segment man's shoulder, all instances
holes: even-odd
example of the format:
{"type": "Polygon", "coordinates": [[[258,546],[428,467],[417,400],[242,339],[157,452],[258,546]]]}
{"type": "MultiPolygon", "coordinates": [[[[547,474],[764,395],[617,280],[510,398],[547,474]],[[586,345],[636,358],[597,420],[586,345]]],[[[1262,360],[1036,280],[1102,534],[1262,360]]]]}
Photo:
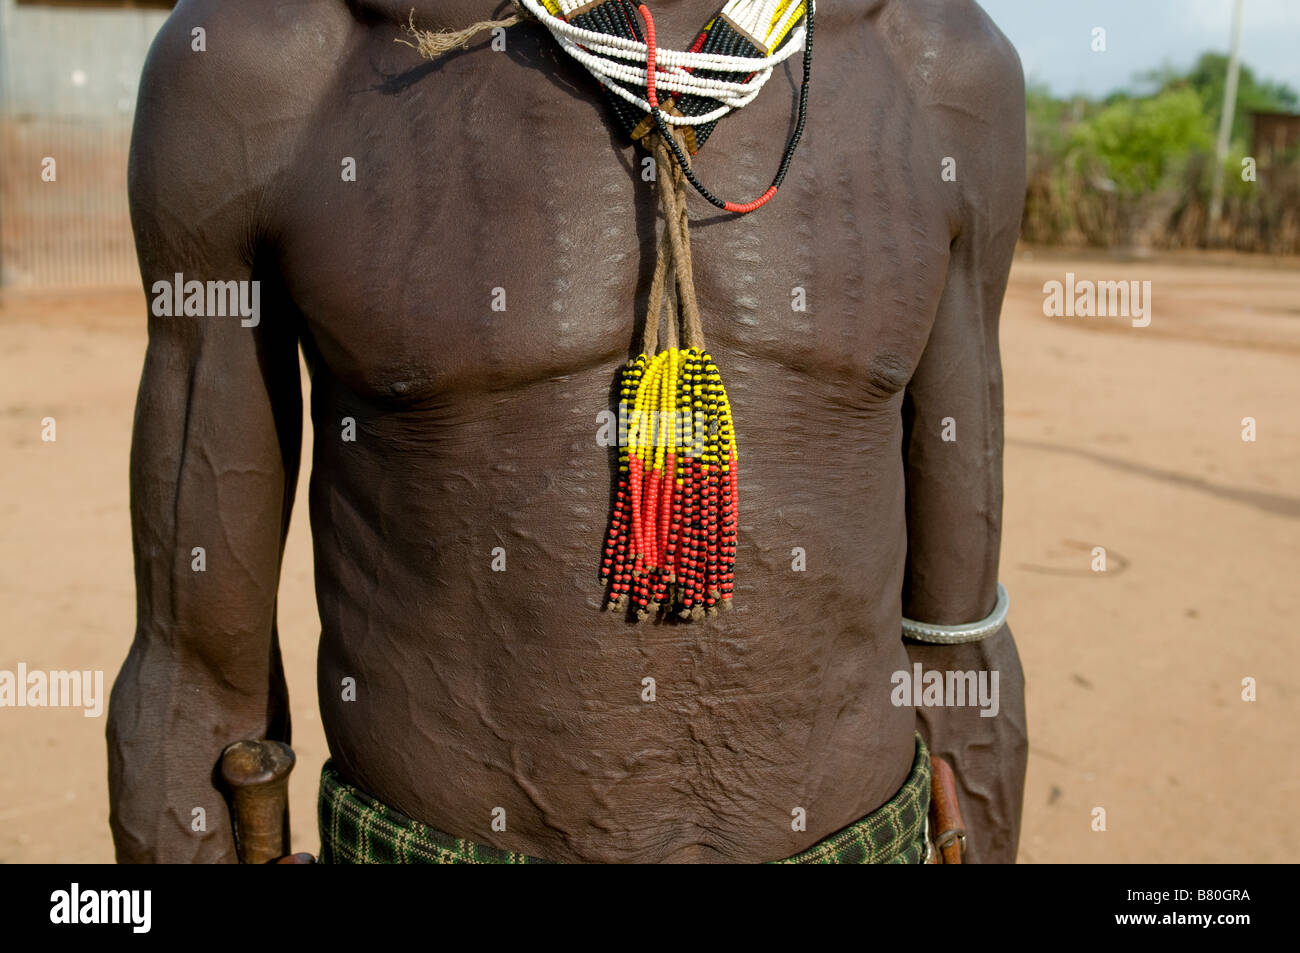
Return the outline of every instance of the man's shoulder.
{"type": "Polygon", "coordinates": [[[167,203],[204,202],[214,197],[194,187],[199,181],[229,192],[264,185],[284,165],[337,78],[337,65],[354,23],[345,2],[286,2],[263,0],[180,0],[154,38],[141,76],[131,154],[130,182],[133,201],[149,202],[165,193],[167,203]]]}
{"type": "MultiPolygon", "coordinates": [[[[1018,224],[1024,192],[1025,98],[1023,67],[1012,44],[974,0],[887,0],[877,12],[876,24],[909,86],[920,118],[954,182],[955,211],[964,219],[993,208],[994,227],[1004,230],[1018,224]]],[[[938,166],[926,173],[939,175],[938,166]]]]}
{"type": "Polygon", "coordinates": [[[141,80],[141,104],[146,105],[159,98],[182,115],[214,109],[254,121],[263,115],[287,115],[294,106],[319,96],[334,78],[337,57],[355,23],[345,2],[283,2],[279,0],[179,0],[152,43],[141,80]]]}
{"type": "Polygon", "coordinates": [[[1022,65],[1015,48],[975,0],[887,0],[874,11],[878,26],[898,57],[908,81],[923,104],[958,111],[986,122],[1023,124],[1024,82],[1022,65]]]}

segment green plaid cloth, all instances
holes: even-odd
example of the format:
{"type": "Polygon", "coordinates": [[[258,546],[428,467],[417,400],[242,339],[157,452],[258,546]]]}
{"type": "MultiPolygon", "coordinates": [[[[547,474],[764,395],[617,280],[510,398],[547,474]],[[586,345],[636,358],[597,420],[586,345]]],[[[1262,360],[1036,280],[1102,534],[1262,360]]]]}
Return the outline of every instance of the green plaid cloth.
{"type": "Polygon", "coordinates": [[[332,760],[327,760],[322,770],[319,804],[319,822],[322,841],[319,862],[329,864],[531,864],[548,862],[530,856],[480,844],[444,833],[410,818],[344,781],[334,767],[332,760]]]}
{"type": "Polygon", "coordinates": [[[927,853],[927,821],[931,792],[931,768],[928,750],[918,732],[915,755],[911,771],[900,790],[887,802],[870,814],[794,856],[773,863],[792,864],[919,864],[925,861],[927,853]]]}
{"type": "MultiPolygon", "coordinates": [[[[321,841],[320,863],[343,864],[536,864],[548,861],[455,837],[424,825],[387,806],[343,780],[329,760],[322,769],[319,808],[321,841]]],[[[922,863],[926,855],[926,821],[930,798],[930,762],[927,748],[918,733],[914,761],[908,779],[892,799],[867,816],[796,855],[773,863],[792,864],[833,864],[922,863]]]]}

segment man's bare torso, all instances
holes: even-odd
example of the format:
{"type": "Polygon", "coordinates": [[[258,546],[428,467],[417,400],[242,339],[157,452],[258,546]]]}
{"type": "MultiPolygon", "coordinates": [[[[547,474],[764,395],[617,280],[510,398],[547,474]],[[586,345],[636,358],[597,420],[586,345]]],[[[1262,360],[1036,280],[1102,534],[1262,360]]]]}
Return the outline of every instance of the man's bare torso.
{"type": "MultiPolygon", "coordinates": [[[[902,403],[939,305],[962,210],[939,172],[952,147],[943,112],[924,100],[924,63],[897,35],[905,16],[882,2],[821,5],[807,131],[784,188],[763,211],[737,220],[691,198],[694,269],[707,341],[728,385],[742,454],[735,609],[695,624],[635,624],[602,608],[597,571],[609,510],[614,450],[597,440],[619,368],[633,352],[654,260],[657,209],[640,150],[619,138],[597,84],[535,23],[510,28],[502,53],[482,39],[431,64],[397,43],[409,3],[367,3],[306,11],[286,61],[330,65],[295,107],[247,129],[246,152],[291,148],[291,155],[249,158],[278,168],[258,212],[270,239],[254,270],[295,323],[310,367],[314,444],[310,496],[321,626],[319,701],[332,755],[346,779],[409,816],[456,835],[557,861],[771,860],[792,854],[872,811],[899,788],[913,759],[915,712],[890,704],[890,675],[910,665],[898,632],[907,541],[902,403]],[[807,830],[792,830],[794,809],[806,811],[807,830]],[[356,181],[340,175],[346,158],[355,159],[356,181]],[[505,808],[506,830],[493,829],[494,809],[505,808]]],[[[724,120],[695,160],[696,172],[722,196],[744,202],[766,189],[792,125],[798,59],[779,69],[755,103],[724,120]]],[[[718,4],[684,0],[656,5],[661,45],[685,47],[718,4]]],[[[417,25],[455,28],[500,12],[489,4],[461,1],[416,8],[417,25]]]]}

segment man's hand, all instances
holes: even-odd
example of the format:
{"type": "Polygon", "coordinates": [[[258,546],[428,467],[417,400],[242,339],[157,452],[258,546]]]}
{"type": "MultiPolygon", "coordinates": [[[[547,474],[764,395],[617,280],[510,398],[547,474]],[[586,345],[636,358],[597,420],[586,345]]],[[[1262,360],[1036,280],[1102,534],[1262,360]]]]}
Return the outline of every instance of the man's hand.
{"type": "Polygon", "coordinates": [[[998,633],[979,642],[947,646],[906,642],[911,663],[921,663],[923,671],[966,671],[998,673],[997,714],[984,718],[980,706],[917,707],[919,727],[933,756],[946,758],[955,770],[960,808],[968,830],[964,863],[1012,863],[1016,860],[1028,747],[1026,729],[1023,674],[1010,627],[1004,626],[998,633]]]}

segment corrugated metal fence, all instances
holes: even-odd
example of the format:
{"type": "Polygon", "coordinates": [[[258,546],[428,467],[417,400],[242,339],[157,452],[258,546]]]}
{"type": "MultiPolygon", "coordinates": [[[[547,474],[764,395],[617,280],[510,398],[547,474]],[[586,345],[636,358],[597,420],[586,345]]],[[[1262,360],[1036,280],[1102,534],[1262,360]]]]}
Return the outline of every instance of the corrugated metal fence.
{"type": "Polygon", "coordinates": [[[127,205],[126,168],[136,90],[147,49],[167,13],[109,0],[85,0],[77,7],[0,0],[0,287],[40,289],[133,285],[139,280],[127,205]]]}
{"type": "Polygon", "coordinates": [[[39,288],[129,285],[139,281],[127,206],[126,169],[130,130],[121,121],[89,118],[21,118],[0,120],[0,283],[7,287],[39,288]]]}

